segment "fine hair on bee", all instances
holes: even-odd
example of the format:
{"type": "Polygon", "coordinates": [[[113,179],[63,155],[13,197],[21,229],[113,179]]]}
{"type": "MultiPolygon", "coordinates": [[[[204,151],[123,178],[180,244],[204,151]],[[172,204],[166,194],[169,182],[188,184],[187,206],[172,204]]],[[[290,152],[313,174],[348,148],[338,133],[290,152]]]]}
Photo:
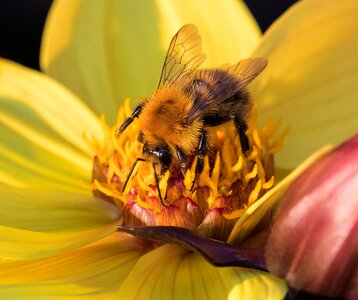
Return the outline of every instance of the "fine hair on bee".
{"type": "Polygon", "coordinates": [[[203,169],[205,156],[210,149],[210,138],[206,128],[223,124],[230,121],[234,124],[241,146],[243,154],[249,150],[249,143],[246,134],[248,117],[252,107],[252,101],[245,87],[264,70],[267,64],[267,60],[259,57],[244,59],[233,65],[226,64],[212,69],[199,68],[206,58],[205,54],[201,53],[202,49],[201,37],[196,26],[191,24],[186,24],[173,36],[166,55],[157,89],[152,96],[143,99],[133,111],[131,116],[125,120],[118,130],[118,136],[132,123],[134,119],[138,118],[140,130],[138,137],[138,141],[143,144],[143,158],[137,158],[133,165],[123,186],[124,190],[135,167],[138,162],[148,162],[152,164],[160,202],[165,206],[159,187],[158,170],[161,175],[173,165],[180,167],[183,174],[187,170],[190,159],[197,154],[198,158],[195,170],[195,176],[190,190],[193,190],[195,183],[203,169]]]}

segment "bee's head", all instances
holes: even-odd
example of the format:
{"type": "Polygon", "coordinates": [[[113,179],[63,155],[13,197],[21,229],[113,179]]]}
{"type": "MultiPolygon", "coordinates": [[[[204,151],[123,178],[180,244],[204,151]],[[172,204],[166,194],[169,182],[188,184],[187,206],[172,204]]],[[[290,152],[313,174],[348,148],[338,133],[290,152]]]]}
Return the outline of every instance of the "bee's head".
{"type": "Polygon", "coordinates": [[[142,143],[143,143],[143,148],[142,152],[146,160],[150,161],[161,166],[161,173],[163,173],[168,170],[171,164],[172,164],[173,158],[172,154],[167,144],[159,140],[154,143],[151,143],[146,140],[145,136],[141,131],[138,136],[138,141],[142,143]]]}
{"type": "Polygon", "coordinates": [[[148,158],[154,163],[160,164],[161,168],[161,173],[162,173],[166,172],[169,168],[173,160],[172,155],[170,151],[167,147],[163,145],[159,145],[152,148],[145,144],[144,143],[143,150],[143,155],[148,158]]]}

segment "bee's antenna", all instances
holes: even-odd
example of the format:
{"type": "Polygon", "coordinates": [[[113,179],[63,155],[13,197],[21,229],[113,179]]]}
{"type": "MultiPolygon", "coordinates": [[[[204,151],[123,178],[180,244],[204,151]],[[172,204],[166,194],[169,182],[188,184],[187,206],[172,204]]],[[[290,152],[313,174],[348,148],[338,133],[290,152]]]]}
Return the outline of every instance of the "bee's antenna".
{"type": "Polygon", "coordinates": [[[126,187],[126,186],[128,183],[131,176],[138,161],[140,161],[145,162],[146,160],[142,158],[137,158],[134,162],[130,170],[125,182],[123,187],[122,189],[122,193],[123,193],[126,187]]]}
{"type": "Polygon", "coordinates": [[[164,207],[168,207],[164,204],[164,202],[162,198],[160,189],[159,184],[159,182],[156,170],[155,164],[153,163],[154,176],[155,178],[157,189],[159,197],[159,199],[161,203],[164,207]]]}
{"type": "MultiPolygon", "coordinates": [[[[142,162],[147,162],[145,159],[141,158],[137,158],[132,165],[123,187],[122,190],[123,193],[129,181],[136,166],[136,165],[139,161],[142,162]]],[[[161,203],[164,207],[168,207],[164,204],[163,198],[162,198],[159,186],[159,181],[155,166],[155,164],[153,164],[154,176],[156,184],[159,197],[159,199],[161,203]]]]}

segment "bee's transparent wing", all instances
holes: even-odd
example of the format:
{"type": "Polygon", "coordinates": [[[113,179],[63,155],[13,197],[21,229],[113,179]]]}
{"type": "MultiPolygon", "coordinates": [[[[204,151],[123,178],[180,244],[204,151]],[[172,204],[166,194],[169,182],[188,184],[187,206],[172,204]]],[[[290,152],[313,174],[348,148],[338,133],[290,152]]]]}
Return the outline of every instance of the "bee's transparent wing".
{"type": "Polygon", "coordinates": [[[192,24],[188,24],[181,27],[181,28],[172,39],[167,52],[158,86],[158,89],[164,85],[177,81],[181,76],[185,76],[190,74],[194,71],[204,62],[206,55],[201,53],[202,49],[202,44],[201,37],[196,26],[192,24]]]}
{"type": "Polygon", "coordinates": [[[263,58],[249,58],[241,61],[234,65],[225,64],[218,68],[224,70],[234,76],[223,76],[218,73],[216,77],[217,82],[215,88],[210,92],[202,94],[194,103],[187,115],[187,121],[190,122],[203,115],[212,108],[235,95],[255,78],[263,71],[267,64],[267,60],[263,58]]]}
{"type": "Polygon", "coordinates": [[[238,88],[243,88],[247,85],[254,79],[266,68],[267,64],[267,59],[259,57],[255,57],[257,58],[249,58],[242,60],[236,64],[229,66],[224,66],[224,69],[231,74],[236,76],[239,80],[239,84],[238,88]]]}

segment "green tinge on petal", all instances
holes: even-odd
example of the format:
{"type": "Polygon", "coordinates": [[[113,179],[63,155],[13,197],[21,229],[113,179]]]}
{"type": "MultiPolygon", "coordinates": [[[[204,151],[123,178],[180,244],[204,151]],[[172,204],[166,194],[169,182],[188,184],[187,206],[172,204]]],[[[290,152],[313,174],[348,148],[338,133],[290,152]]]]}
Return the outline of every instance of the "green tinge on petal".
{"type": "MultiPolygon", "coordinates": [[[[30,128],[27,128],[24,123],[16,118],[12,118],[10,122],[15,126],[19,126],[13,130],[0,124],[0,131],[2,138],[0,142],[0,159],[1,171],[5,176],[0,176],[0,182],[4,183],[10,186],[21,187],[44,187],[59,186],[80,189],[80,180],[90,181],[91,167],[91,160],[89,156],[85,156],[70,148],[64,144],[58,143],[52,139],[41,134],[30,128]],[[64,157],[65,153],[68,156],[64,157]]],[[[5,117],[2,121],[9,119],[9,117],[5,117]]],[[[0,119],[2,114],[0,111],[0,119]]]]}
{"type": "Polygon", "coordinates": [[[155,89],[158,83],[162,66],[170,40],[183,24],[190,23],[196,24],[203,36],[205,50],[208,55],[208,63],[213,66],[228,62],[233,63],[249,55],[257,45],[260,38],[260,33],[256,24],[242,1],[229,0],[224,3],[212,1],[199,0],[194,2],[188,0],[182,1],[166,0],[162,1],[79,1],[56,1],[51,10],[45,28],[41,54],[41,66],[47,73],[61,81],[73,90],[98,114],[105,114],[110,124],[114,122],[119,104],[129,96],[134,102],[140,97],[150,95],[155,89]]]}
{"type": "MultiPolygon", "coordinates": [[[[35,114],[38,119],[42,119],[49,126],[44,130],[48,135],[51,129],[55,133],[72,145],[86,153],[89,153],[88,147],[84,142],[82,137],[84,131],[100,139],[103,135],[99,120],[87,106],[78,98],[62,85],[42,73],[29,69],[9,61],[0,59],[0,92],[2,109],[9,110],[12,114],[21,113],[21,120],[31,121],[35,114]]],[[[36,128],[42,126],[37,125],[36,128]]]]}
{"type": "Polygon", "coordinates": [[[265,33],[261,44],[254,55],[266,57],[269,62],[267,69],[251,84],[251,90],[255,99],[258,103],[258,116],[262,119],[281,117],[292,129],[286,141],[284,150],[277,155],[277,166],[283,168],[293,168],[301,161],[312,152],[327,143],[339,143],[357,132],[358,61],[357,57],[358,49],[358,2],[354,0],[341,1],[329,0],[318,0],[314,1],[303,1],[296,4],[265,33]]]}
{"type": "Polygon", "coordinates": [[[112,224],[106,224],[93,229],[86,230],[82,229],[72,232],[41,232],[31,231],[9,227],[0,226],[0,232],[2,239],[0,253],[0,258],[11,259],[34,259],[53,255],[75,249],[91,243],[110,234],[115,231],[117,222],[112,222],[112,224]]]}
{"type": "Polygon", "coordinates": [[[90,193],[61,190],[31,189],[20,189],[4,187],[0,187],[0,233],[1,239],[0,258],[13,259],[32,259],[52,255],[87,245],[115,231],[118,223],[119,214],[115,206],[94,197],[90,193]]]}
{"type": "Polygon", "coordinates": [[[227,268],[218,268],[213,266],[197,253],[190,253],[178,246],[174,245],[166,244],[146,254],[139,260],[134,268],[124,282],[117,294],[118,299],[157,299],[225,299],[234,294],[240,299],[282,299],[287,289],[284,282],[267,273],[250,269],[229,267],[227,268]]]}
{"type": "Polygon", "coordinates": [[[84,142],[83,131],[100,139],[102,134],[98,119],[88,108],[62,86],[45,75],[5,60],[0,60],[0,132],[1,136],[0,147],[0,162],[3,172],[8,174],[0,181],[9,185],[20,186],[19,182],[10,178],[15,177],[27,186],[39,181],[52,182],[67,184],[78,185],[79,179],[88,180],[91,174],[92,160],[88,146],[84,142]]]}
{"type": "Polygon", "coordinates": [[[102,240],[85,247],[52,257],[30,261],[0,261],[0,297],[4,299],[70,299],[74,298],[97,299],[102,299],[113,298],[114,294],[133,267],[140,256],[140,252],[141,248],[138,240],[128,235],[113,234],[102,240]]]}

